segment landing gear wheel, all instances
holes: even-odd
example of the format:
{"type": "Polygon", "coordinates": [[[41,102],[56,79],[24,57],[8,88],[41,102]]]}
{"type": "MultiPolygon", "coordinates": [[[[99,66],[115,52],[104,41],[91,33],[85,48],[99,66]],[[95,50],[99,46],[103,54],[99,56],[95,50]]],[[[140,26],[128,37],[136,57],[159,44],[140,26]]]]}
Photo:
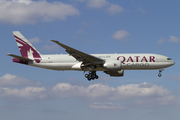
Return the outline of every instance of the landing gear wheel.
{"type": "Polygon", "coordinates": [[[100,78],[96,75],[96,71],[90,71],[89,74],[85,74],[85,76],[89,81],[100,78]]]}
{"type": "Polygon", "coordinates": [[[91,77],[89,77],[91,76],[87,77],[88,81],[91,81],[91,77]]]}
{"type": "Polygon", "coordinates": [[[87,74],[85,74],[85,76],[87,79],[89,75],[87,74]]]}
{"type": "Polygon", "coordinates": [[[97,80],[99,78],[97,74],[95,77],[97,80]]]}
{"type": "Polygon", "coordinates": [[[161,77],[162,76],[161,72],[165,69],[159,69],[159,73],[158,76],[161,77]]]}
{"type": "Polygon", "coordinates": [[[162,76],[160,72],[158,75],[160,78],[162,76]]]}

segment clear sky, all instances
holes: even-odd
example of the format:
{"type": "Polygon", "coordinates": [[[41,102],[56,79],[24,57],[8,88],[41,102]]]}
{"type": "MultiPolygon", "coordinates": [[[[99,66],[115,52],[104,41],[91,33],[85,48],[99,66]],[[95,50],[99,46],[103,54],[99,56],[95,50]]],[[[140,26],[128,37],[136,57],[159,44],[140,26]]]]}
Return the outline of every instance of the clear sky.
{"type": "Polygon", "coordinates": [[[64,120],[129,120],[179,120],[180,116],[180,52],[180,13],[179,0],[0,0],[0,40],[1,38],[0,51],[1,58],[0,67],[0,119],[3,120],[64,120]],[[13,36],[12,31],[19,31],[43,54],[66,54],[64,49],[49,40],[57,40],[67,45],[89,54],[94,53],[152,53],[164,55],[173,59],[177,63],[173,66],[164,70],[160,79],[158,76],[158,70],[129,70],[125,71],[124,77],[110,77],[102,72],[96,73],[101,77],[97,80],[89,82],[84,76],[84,72],[72,71],[54,71],[13,63],[11,58],[5,54],[10,53],[20,55],[17,45],[13,36]]]}

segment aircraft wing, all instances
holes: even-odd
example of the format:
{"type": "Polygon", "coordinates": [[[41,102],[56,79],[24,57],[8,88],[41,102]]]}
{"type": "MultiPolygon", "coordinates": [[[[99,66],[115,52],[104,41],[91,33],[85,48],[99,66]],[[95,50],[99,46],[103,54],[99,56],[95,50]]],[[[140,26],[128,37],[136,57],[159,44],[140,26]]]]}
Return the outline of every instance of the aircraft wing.
{"type": "Polygon", "coordinates": [[[6,54],[9,56],[17,58],[24,61],[34,61],[31,59],[19,56],[12,54],[6,54]]]}
{"type": "Polygon", "coordinates": [[[85,64],[100,64],[104,63],[104,60],[100,58],[90,55],[75,49],[61,43],[59,41],[51,40],[52,41],[59,45],[65,49],[66,49],[66,52],[70,54],[72,56],[77,60],[83,62],[85,64]]]}

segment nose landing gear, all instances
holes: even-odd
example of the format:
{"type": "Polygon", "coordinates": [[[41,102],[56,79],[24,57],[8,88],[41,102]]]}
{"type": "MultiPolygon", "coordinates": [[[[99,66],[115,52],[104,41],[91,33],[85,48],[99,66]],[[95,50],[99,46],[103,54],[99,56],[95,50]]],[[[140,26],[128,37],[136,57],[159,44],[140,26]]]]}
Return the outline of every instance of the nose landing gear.
{"type": "Polygon", "coordinates": [[[160,69],[159,72],[158,76],[161,77],[162,76],[161,72],[165,69],[160,69]]]}
{"type": "Polygon", "coordinates": [[[98,76],[97,74],[96,76],[96,71],[91,71],[93,72],[89,72],[89,74],[85,74],[85,76],[89,81],[100,78],[98,76]]]}

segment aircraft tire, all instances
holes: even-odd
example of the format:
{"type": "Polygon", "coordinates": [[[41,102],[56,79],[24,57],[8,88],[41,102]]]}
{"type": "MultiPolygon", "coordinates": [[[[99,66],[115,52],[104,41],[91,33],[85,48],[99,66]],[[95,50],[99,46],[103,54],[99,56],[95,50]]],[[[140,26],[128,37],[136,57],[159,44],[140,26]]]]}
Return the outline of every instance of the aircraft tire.
{"type": "Polygon", "coordinates": [[[159,72],[158,76],[161,77],[162,76],[159,72]]]}
{"type": "Polygon", "coordinates": [[[90,82],[92,78],[91,77],[91,76],[88,76],[87,78],[90,82]]]}
{"type": "Polygon", "coordinates": [[[87,79],[89,75],[87,74],[85,74],[85,76],[87,79]]]}

